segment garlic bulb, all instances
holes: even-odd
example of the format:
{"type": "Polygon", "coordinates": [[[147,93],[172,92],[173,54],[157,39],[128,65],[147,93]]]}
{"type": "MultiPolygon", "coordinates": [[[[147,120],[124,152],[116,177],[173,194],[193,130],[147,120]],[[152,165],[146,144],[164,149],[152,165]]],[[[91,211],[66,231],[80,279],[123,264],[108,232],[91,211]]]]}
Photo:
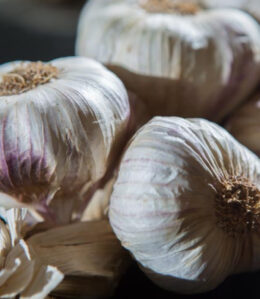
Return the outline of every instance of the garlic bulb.
{"type": "Polygon", "coordinates": [[[197,116],[219,121],[244,99],[254,88],[259,78],[260,54],[260,31],[259,26],[255,20],[244,12],[233,9],[210,9],[200,1],[142,0],[91,0],[85,7],[82,12],[78,28],[76,51],[79,55],[92,57],[104,63],[122,79],[128,89],[133,91],[143,99],[153,115],[175,115],[192,117],[197,116]]]}
{"type": "Polygon", "coordinates": [[[57,218],[53,220],[60,223],[69,223],[73,215],[72,210],[77,214],[91,195],[101,179],[113,163],[128,127],[130,111],[126,90],[120,80],[98,63],[90,59],[70,57],[53,60],[49,63],[14,62],[0,66],[0,71],[3,75],[0,84],[0,182],[0,205],[9,207],[20,206],[32,207],[46,218],[57,218]],[[52,209],[59,212],[53,216],[52,209]]]}
{"type": "Polygon", "coordinates": [[[259,1],[257,0],[200,0],[201,4],[210,8],[217,8],[230,7],[235,8],[246,11],[254,17],[259,21],[260,21],[260,8],[259,1]]]}
{"type": "Polygon", "coordinates": [[[112,226],[122,245],[130,251],[143,269],[154,282],[166,289],[183,293],[198,293],[213,289],[232,273],[260,269],[260,161],[255,155],[235,140],[227,131],[215,124],[201,119],[184,119],[176,117],[166,118],[158,117],[153,119],[141,129],[132,140],[123,158],[118,177],[112,194],[109,215],[112,226]]]}
{"type": "Polygon", "coordinates": [[[257,92],[250,101],[246,103],[241,107],[233,113],[226,123],[226,127],[234,137],[247,147],[253,151],[260,157],[260,129],[259,131],[260,125],[260,93],[257,92]]]}
{"type": "Polygon", "coordinates": [[[0,220],[0,298],[13,298],[17,296],[22,299],[43,299],[62,281],[63,275],[57,268],[47,264],[43,264],[40,258],[35,253],[32,247],[27,242],[23,240],[23,232],[24,220],[26,213],[26,209],[11,209],[6,211],[1,208],[1,216],[7,224],[0,220]]]}

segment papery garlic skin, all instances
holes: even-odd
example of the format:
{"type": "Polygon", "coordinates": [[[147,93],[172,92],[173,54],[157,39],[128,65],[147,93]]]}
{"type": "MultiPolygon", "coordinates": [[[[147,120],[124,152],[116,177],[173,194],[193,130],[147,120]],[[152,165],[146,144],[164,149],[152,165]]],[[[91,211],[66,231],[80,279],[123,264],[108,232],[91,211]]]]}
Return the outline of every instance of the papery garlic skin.
{"type": "Polygon", "coordinates": [[[128,89],[133,91],[143,99],[153,115],[176,115],[188,117],[204,117],[218,122],[243,100],[252,90],[255,86],[259,77],[260,55],[260,29],[256,21],[244,12],[233,9],[208,9],[204,7],[194,15],[182,15],[171,13],[149,13],[139,5],[141,1],[133,0],[124,1],[120,0],[92,0],[86,5],[82,12],[79,24],[76,49],[76,54],[94,58],[109,66],[123,81],[128,89]]]}
{"type": "Polygon", "coordinates": [[[230,133],[240,142],[254,152],[260,157],[260,92],[258,91],[251,99],[251,100],[247,102],[238,109],[234,111],[228,119],[225,126],[230,133]]]}
{"type": "Polygon", "coordinates": [[[257,0],[201,0],[198,2],[201,2],[203,6],[204,5],[210,8],[219,8],[228,7],[235,8],[246,11],[247,12],[253,16],[256,20],[260,21],[260,10],[259,1],[257,0]]]}
{"type": "Polygon", "coordinates": [[[0,246],[0,298],[13,298],[17,296],[22,299],[44,299],[52,290],[56,288],[63,279],[63,275],[57,268],[47,264],[43,264],[40,258],[36,256],[32,247],[27,242],[23,240],[23,235],[22,231],[25,224],[26,209],[15,209],[5,210],[1,209],[0,213],[1,217],[6,221],[5,225],[1,219],[0,222],[0,237],[1,241],[0,246]]]}
{"type": "MultiPolygon", "coordinates": [[[[153,119],[140,130],[132,140],[122,160],[118,178],[115,184],[111,199],[109,214],[111,224],[122,245],[129,250],[150,278],[157,284],[166,289],[183,293],[198,293],[212,290],[224,280],[230,274],[245,271],[260,269],[260,249],[259,227],[247,227],[247,223],[241,223],[246,232],[240,233],[237,225],[226,225],[234,220],[220,214],[221,208],[216,199],[223,197],[222,190],[224,185],[232,179],[245,182],[240,186],[242,190],[246,189],[251,195],[253,188],[260,197],[260,161],[255,155],[240,144],[226,131],[217,125],[201,119],[184,119],[176,117],[168,118],[157,117],[153,119]],[[247,184],[255,186],[246,188],[247,184]]],[[[257,204],[255,213],[254,217],[259,217],[257,204]]],[[[244,200],[238,199],[239,205],[244,200]]],[[[227,193],[234,189],[226,189],[227,193]]]]}
{"type": "MultiPolygon", "coordinates": [[[[52,202],[55,206],[60,204],[61,211],[64,206],[72,211],[74,205],[81,203],[85,200],[87,192],[102,178],[113,161],[114,157],[127,129],[130,110],[126,91],[120,80],[100,64],[90,59],[75,57],[55,59],[49,63],[58,70],[57,78],[26,92],[17,95],[1,96],[0,101],[0,190],[14,197],[18,204],[31,204],[44,215],[47,206],[52,202]]],[[[22,62],[13,62],[0,66],[0,73],[8,73],[20,66],[22,62]]],[[[67,212],[62,211],[60,215],[55,215],[57,222],[70,222],[71,211],[67,212]]],[[[23,62],[24,66],[30,62],[23,62]]]]}
{"type": "Polygon", "coordinates": [[[28,242],[45,264],[52,264],[65,274],[65,278],[57,287],[52,294],[59,297],[82,298],[106,298],[111,297],[118,283],[120,278],[130,263],[130,259],[127,252],[123,248],[113,232],[108,220],[80,222],[54,228],[47,231],[36,234],[29,238],[28,242]]]}

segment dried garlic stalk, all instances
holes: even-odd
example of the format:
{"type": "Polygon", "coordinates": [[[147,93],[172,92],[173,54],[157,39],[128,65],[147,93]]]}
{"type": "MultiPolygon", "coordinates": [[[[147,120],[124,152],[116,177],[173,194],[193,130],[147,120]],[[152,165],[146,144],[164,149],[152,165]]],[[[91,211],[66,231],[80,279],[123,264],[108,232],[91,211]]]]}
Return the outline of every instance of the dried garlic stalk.
{"type": "Polygon", "coordinates": [[[260,61],[260,28],[256,21],[247,14],[239,10],[226,8],[214,9],[214,5],[209,5],[210,1],[171,0],[93,0],[88,2],[82,12],[79,24],[76,49],[77,54],[94,58],[104,63],[122,79],[128,89],[136,93],[146,104],[153,115],[176,115],[188,117],[204,117],[212,120],[219,121],[245,99],[256,85],[259,77],[260,61]]]}
{"type": "Polygon", "coordinates": [[[28,239],[28,243],[33,247],[36,253],[41,259],[43,263],[56,266],[65,276],[64,281],[55,289],[54,294],[59,295],[74,296],[90,296],[93,298],[108,297],[113,293],[121,275],[127,266],[129,261],[128,255],[123,249],[113,232],[107,220],[97,221],[83,222],[60,227],[54,228],[42,233],[37,234],[28,239]]]}
{"type": "Polygon", "coordinates": [[[123,158],[112,195],[109,214],[112,227],[125,248],[129,250],[150,278],[157,284],[169,290],[185,293],[198,293],[213,289],[228,276],[235,273],[260,269],[260,159],[239,143],[226,131],[217,125],[201,119],[184,119],[176,117],[167,118],[157,117],[140,129],[132,140],[123,158]]]}

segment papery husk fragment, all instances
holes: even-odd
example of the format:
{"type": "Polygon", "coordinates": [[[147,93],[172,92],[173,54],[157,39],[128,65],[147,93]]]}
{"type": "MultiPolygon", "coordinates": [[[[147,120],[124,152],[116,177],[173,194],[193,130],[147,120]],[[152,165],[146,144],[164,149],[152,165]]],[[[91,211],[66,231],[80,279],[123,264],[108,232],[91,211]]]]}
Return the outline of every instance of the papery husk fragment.
{"type": "Polygon", "coordinates": [[[42,233],[33,236],[28,239],[28,243],[32,246],[37,254],[41,258],[42,262],[53,265],[65,274],[65,279],[55,290],[53,294],[61,296],[81,296],[95,298],[107,297],[112,294],[121,276],[124,272],[129,262],[128,254],[124,250],[115,236],[107,220],[100,221],[82,222],[61,227],[54,228],[42,233]]]}

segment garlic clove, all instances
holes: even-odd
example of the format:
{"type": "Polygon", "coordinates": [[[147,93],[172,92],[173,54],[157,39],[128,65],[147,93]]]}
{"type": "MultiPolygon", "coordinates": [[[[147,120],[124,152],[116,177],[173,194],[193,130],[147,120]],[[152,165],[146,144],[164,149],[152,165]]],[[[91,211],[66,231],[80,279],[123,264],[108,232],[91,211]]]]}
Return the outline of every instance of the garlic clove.
{"type": "Polygon", "coordinates": [[[57,268],[51,266],[39,265],[35,276],[31,282],[30,286],[24,291],[22,292],[21,299],[37,299],[46,298],[46,297],[52,290],[56,288],[59,283],[63,279],[63,275],[57,269],[57,268]]]}
{"type": "Polygon", "coordinates": [[[192,4],[200,8],[193,13],[183,15],[178,11],[168,10],[172,2],[168,0],[162,1],[151,0],[147,1],[125,1],[113,0],[107,1],[105,6],[103,0],[94,0],[88,2],[82,12],[78,28],[76,51],[78,55],[92,57],[105,64],[121,78],[128,89],[137,94],[144,101],[152,115],[177,115],[187,117],[202,117],[217,121],[222,119],[250,94],[256,85],[259,77],[260,49],[260,33],[259,26],[256,21],[244,12],[233,9],[211,9],[199,1],[174,1],[180,6],[192,4]],[[157,3],[155,11],[147,11],[147,7],[151,7],[149,3],[157,3]]]}
{"type": "Polygon", "coordinates": [[[24,235],[24,230],[26,226],[26,209],[13,209],[5,210],[1,208],[0,212],[1,218],[4,222],[0,221],[0,235],[2,240],[1,244],[0,285],[0,298],[13,298],[19,295],[22,298],[26,298],[27,294],[31,298],[43,299],[53,289],[60,283],[64,276],[57,268],[42,264],[41,259],[35,255],[33,248],[23,239],[24,235]]]}
{"type": "Polygon", "coordinates": [[[221,283],[226,277],[234,273],[256,269],[260,267],[258,255],[258,241],[254,240],[259,232],[258,206],[260,195],[260,162],[257,157],[233,138],[227,131],[215,124],[201,119],[184,119],[176,117],[166,118],[158,117],[153,119],[136,133],[125,153],[120,166],[119,174],[112,193],[109,214],[111,224],[122,245],[129,250],[150,278],[157,284],[169,290],[184,293],[198,293],[211,290],[221,283]]]}
{"type": "Polygon", "coordinates": [[[234,111],[228,119],[225,125],[228,130],[236,139],[258,155],[260,155],[260,144],[259,140],[260,136],[259,130],[260,124],[259,118],[260,116],[260,95],[258,91],[253,96],[249,102],[247,102],[238,109],[234,111]]]}
{"type": "MultiPolygon", "coordinates": [[[[0,66],[0,71],[3,75],[0,84],[0,128],[1,132],[0,151],[1,166],[0,187],[2,192],[16,200],[18,206],[22,205],[32,207],[44,218],[54,222],[59,222],[53,212],[59,204],[61,205],[66,201],[73,201],[73,204],[64,204],[71,210],[65,213],[76,219],[88,201],[90,196],[89,192],[93,185],[97,185],[114,161],[127,131],[130,114],[130,108],[126,91],[120,80],[98,63],[90,59],[75,57],[55,59],[48,64],[25,62],[15,62],[0,66]]],[[[13,206],[13,201],[6,198],[6,205],[13,206]]],[[[70,223],[71,219],[66,219],[66,223],[70,223]]],[[[2,196],[1,201],[5,200],[2,196]]],[[[61,223],[65,222],[64,218],[61,223]]]]}
{"type": "Polygon", "coordinates": [[[5,265],[7,269],[11,269],[13,273],[9,276],[7,281],[1,284],[0,292],[0,296],[11,298],[22,292],[28,285],[31,281],[33,277],[34,271],[34,262],[31,258],[29,251],[29,249],[24,241],[21,240],[13,249],[9,254],[6,259],[6,265],[5,265]]]}

